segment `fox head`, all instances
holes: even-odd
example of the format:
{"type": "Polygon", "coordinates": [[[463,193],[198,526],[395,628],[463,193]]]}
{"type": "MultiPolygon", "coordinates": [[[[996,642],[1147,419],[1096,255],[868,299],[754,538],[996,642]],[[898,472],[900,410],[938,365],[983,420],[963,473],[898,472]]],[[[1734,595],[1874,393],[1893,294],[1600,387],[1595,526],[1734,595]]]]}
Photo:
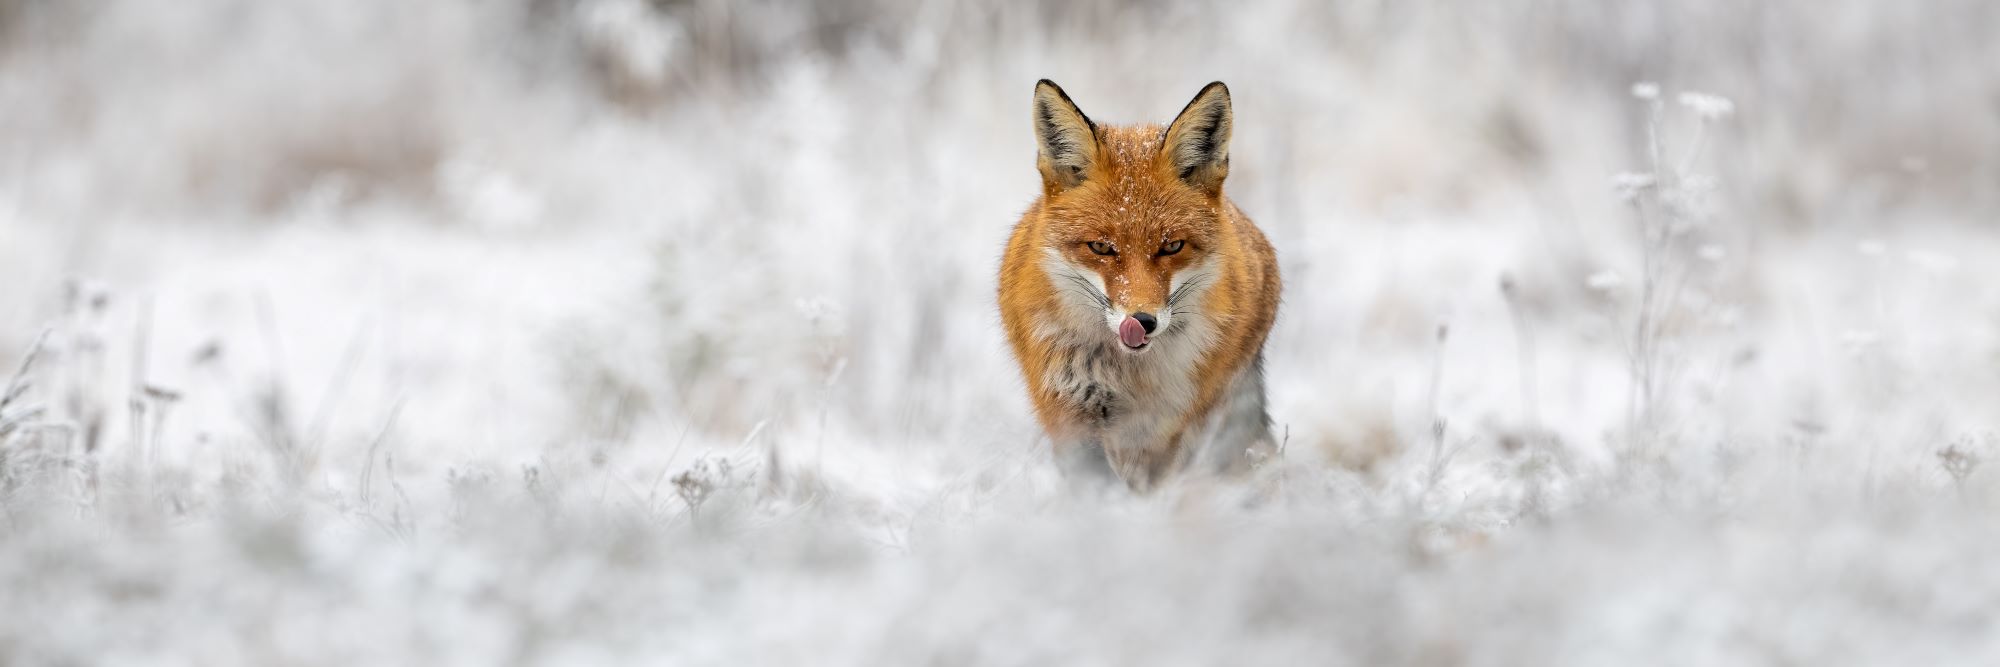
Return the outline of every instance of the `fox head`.
{"type": "Polygon", "coordinates": [[[1229,165],[1228,148],[1233,125],[1229,91],[1220,81],[1206,85],[1169,125],[1098,126],[1056,84],[1044,79],[1036,85],[1033,118],[1043,187],[1044,266],[1076,324],[1087,327],[1106,326],[1128,352],[1143,352],[1156,337],[1175,336],[1190,328],[1199,313],[1197,306],[1217,267],[1215,254],[1225,239],[1227,215],[1222,189],[1229,165]]]}

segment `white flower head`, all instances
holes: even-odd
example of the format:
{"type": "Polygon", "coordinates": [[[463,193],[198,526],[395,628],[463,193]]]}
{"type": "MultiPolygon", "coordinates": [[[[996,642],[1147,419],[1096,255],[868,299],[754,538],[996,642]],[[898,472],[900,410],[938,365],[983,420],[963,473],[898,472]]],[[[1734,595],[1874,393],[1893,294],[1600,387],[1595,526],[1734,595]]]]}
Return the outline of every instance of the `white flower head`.
{"type": "Polygon", "coordinates": [[[1658,84],[1648,81],[1643,81],[1634,84],[1631,88],[1631,93],[1636,97],[1641,99],[1650,100],[1657,99],[1659,95],[1660,91],[1658,84]]]}
{"type": "Polygon", "coordinates": [[[1734,103],[1730,100],[1720,96],[1704,93],[1690,91],[1681,93],[1678,98],[1679,103],[1695,112],[1703,121],[1714,121],[1731,115],[1734,110],[1734,103]]]}
{"type": "Polygon", "coordinates": [[[1935,275],[1939,275],[1951,273],[1959,267],[1959,261],[1956,257],[1944,253],[1920,250],[1911,250],[1904,253],[1907,260],[1920,270],[1935,275]]]}
{"type": "Polygon", "coordinates": [[[824,319],[834,314],[836,309],[835,305],[829,300],[822,297],[815,296],[813,297],[796,299],[794,304],[800,314],[810,320],[816,322],[824,319]]]}
{"type": "Polygon", "coordinates": [[[1642,192],[1653,187],[1657,184],[1657,177],[1651,173],[1623,172],[1614,175],[1611,180],[1613,188],[1621,198],[1629,201],[1635,198],[1642,192]]]}

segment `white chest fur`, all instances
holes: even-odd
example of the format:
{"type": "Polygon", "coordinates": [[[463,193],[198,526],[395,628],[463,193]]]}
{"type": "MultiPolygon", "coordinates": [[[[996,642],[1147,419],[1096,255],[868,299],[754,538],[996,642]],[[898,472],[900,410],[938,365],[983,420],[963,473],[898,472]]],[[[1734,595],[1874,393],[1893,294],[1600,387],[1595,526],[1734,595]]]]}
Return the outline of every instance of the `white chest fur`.
{"type": "Polygon", "coordinates": [[[1058,395],[1074,405],[1085,429],[1108,450],[1153,447],[1172,437],[1171,429],[1185,425],[1197,395],[1196,372],[1200,359],[1199,336],[1174,336],[1159,338],[1146,352],[1134,353],[1119,349],[1117,342],[1097,330],[1081,335],[1064,336],[1056,342],[1058,363],[1050,365],[1046,384],[1058,395]]]}

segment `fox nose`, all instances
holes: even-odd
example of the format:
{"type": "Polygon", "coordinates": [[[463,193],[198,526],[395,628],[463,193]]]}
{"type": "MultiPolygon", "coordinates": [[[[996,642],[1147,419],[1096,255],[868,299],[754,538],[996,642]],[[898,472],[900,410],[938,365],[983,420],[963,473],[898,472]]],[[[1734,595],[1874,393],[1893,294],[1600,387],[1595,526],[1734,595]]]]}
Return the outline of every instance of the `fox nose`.
{"type": "Polygon", "coordinates": [[[1139,312],[1131,316],[1140,323],[1146,333],[1150,334],[1154,332],[1157,326],[1157,320],[1151,313],[1139,312]]]}

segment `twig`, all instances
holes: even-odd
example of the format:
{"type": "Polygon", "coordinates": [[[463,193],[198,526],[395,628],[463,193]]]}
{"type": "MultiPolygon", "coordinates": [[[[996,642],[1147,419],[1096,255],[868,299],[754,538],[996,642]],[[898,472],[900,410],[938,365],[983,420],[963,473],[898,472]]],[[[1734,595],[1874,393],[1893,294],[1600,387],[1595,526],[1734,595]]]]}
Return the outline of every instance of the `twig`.
{"type": "Polygon", "coordinates": [[[1439,398],[1444,360],[1444,347],[1449,335],[1449,324],[1440,324],[1436,332],[1436,346],[1428,391],[1428,397],[1432,451],[1431,462],[1427,476],[1426,495],[1440,482],[1446,458],[1444,445],[1447,426],[1447,421],[1440,412],[1439,398]]]}
{"type": "Polygon", "coordinates": [[[308,425],[304,446],[310,452],[317,453],[324,445],[327,431],[332,415],[346,392],[362,351],[367,324],[365,320],[358,323],[345,348],[339,363],[308,425]]]}
{"type": "Polygon", "coordinates": [[[33,368],[44,348],[46,341],[52,332],[52,328],[45,328],[36,338],[21,361],[11,378],[4,393],[0,393],[0,409],[11,405],[31,386],[26,377],[33,368]]]}
{"type": "Polygon", "coordinates": [[[1508,307],[1514,330],[1517,346],[1517,359],[1523,411],[1527,427],[1535,431],[1540,431],[1533,332],[1525,310],[1520,301],[1516,285],[1512,277],[1503,275],[1500,281],[1500,290],[1508,307]]]}
{"type": "Polygon", "coordinates": [[[147,365],[152,313],[152,301],[149,296],[141,301],[135,327],[128,399],[128,413],[130,417],[130,439],[148,468],[153,460],[153,444],[147,436],[145,428],[145,414],[148,408],[144,391],[146,385],[147,365]]]}
{"type": "Polygon", "coordinates": [[[364,466],[358,481],[357,495],[362,503],[366,504],[369,500],[372,474],[377,453],[384,446],[399,418],[404,402],[401,397],[393,405],[382,427],[373,439],[365,457],[364,466]]]}

